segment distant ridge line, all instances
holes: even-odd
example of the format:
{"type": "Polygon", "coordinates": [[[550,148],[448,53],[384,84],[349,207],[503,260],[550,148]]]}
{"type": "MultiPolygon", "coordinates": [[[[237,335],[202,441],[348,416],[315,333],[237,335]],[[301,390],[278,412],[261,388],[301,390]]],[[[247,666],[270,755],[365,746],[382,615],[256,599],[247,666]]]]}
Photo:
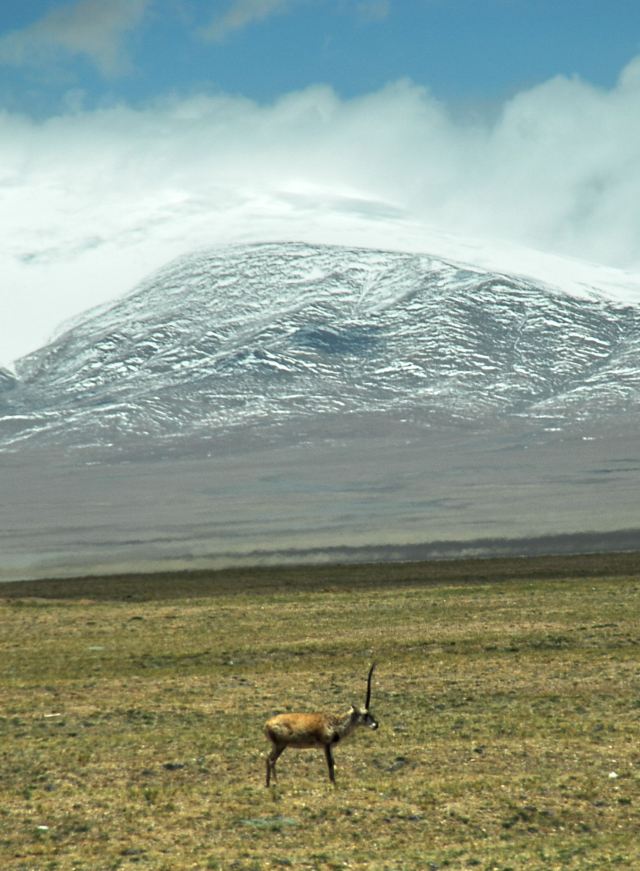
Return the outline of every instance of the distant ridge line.
{"type": "Polygon", "coordinates": [[[304,549],[254,550],[238,553],[217,553],[206,556],[159,559],[131,559],[125,567],[114,565],[76,567],[69,569],[51,566],[48,579],[42,571],[36,575],[0,579],[0,597],[15,584],[33,584],[92,578],[105,580],[133,575],[147,577],[173,575],[199,575],[208,573],[245,572],[281,569],[288,572],[293,570],[312,571],[339,567],[350,568],[375,565],[391,567],[403,564],[460,564],[468,561],[482,563],[488,561],[592,557],[610,557],[640,554],[640,528],[607,532],[587,532],[537,536],[529,538],[482,538],[466,541],[435,541],[427,543],[395,545],[330,546],[304,549]]]}
{"type": "Polygon", "coordinates": [[[510,557],[366,563],[229,567],[221,569],[191,569],[117,572],[107,575],[88,574],[76,577],[0,582],[0,597],[6,600],[39,599],[85,599],[89,601],[143,601],[163,599],[200,598],[219,595],[273,592],[280,589],[303,592],[329,592],[341,589],[362,590],[402,585],[437,586],[456,584],[481,584],[506,582],[569,581],[574,578],[625,577],[633,581],[640,579],[640,551],[623,553],[543,556],[526,558],[510,557]]]}
{"type": "MultiPolygon", "coordinates": [[[[470,540],[439,540],[423,543],[350,546],[346,545],[272,551],[268,550],[253,550],[242,555],[242,564],[247,565],[247,560],[256,559],[256,566],[265,563],[274,565],[283,559],[287,565],[294,561],[301,564],[321,562],[331,564],[343,562],[410,562],[470,559],[491,559],[505,557],[565,556],[596,554],[630,553],[640,551],[640,528],[632,528],[618,531],[568,533],[521,538],[481,538],[470,540]]],[[[218,556],[231,559],[232,554],[222,554],[218,556]]]]}

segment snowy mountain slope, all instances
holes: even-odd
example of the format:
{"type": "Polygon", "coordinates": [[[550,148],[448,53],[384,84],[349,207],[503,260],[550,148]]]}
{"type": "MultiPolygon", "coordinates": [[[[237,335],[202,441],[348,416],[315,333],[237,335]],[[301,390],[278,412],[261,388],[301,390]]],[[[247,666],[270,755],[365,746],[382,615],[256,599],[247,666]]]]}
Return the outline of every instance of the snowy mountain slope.
{"type": "Polygon", "coordinates": [[[0,446],[15,447],[29,441],[112,445],[127,435],[135,439],[200,438],[248,424],[268,426],[335,413],[413,415],[449,423],[462,421],[490,423],[499,418],[552,419],[559,427],[640,410],[640,305],[585,286],[581,295],[522,278],[468,267],[427,255],[293,243],[268,243],[222,248],[189,256],[173,263],[115,303],[86,314],[45,347],[16,363],[18,381],[0,380],[0,446]]]}

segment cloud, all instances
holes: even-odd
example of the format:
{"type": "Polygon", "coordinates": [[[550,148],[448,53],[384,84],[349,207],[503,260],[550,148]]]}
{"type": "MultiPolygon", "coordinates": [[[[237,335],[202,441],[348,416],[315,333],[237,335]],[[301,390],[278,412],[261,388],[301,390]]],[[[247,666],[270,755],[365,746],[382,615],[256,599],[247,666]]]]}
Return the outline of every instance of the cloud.
{"type": "Polygon", "coordinates": [[[390,0],[361,0],[357,3],[356,10],[361,19],[367,22],[378,22],[384,20],[389,16],[391,9],[391,5],[390,0]]]}
{"type": "MultiPolygon", "coordinates": [[[[264,20],[275,15],[284,14],[300,4],[300,0],[233,0],[224,13],[216,15],[207,27],[200,32],[207,39],[217,42],[223,41],[234,32],[264,20]]],[[[358,0],[354,8],[355,13],[363,22],[378,22],[387,18],[390,13],[391,5],[390,0],[358,0]]]]}
{"type": "MultiPolygon", "coordinates": [[[[311,87],[266,105],[221,94],[168,99],[137,109],[122,105],[108,109],[74,112],[40,121],[6,113],[0,116],[0,268],[12,302],[0,322],[0,363],[5,363],[43,343],[56,325],[67,317],[127,291],[144,276],[181,253],[222,242],[270,239],[298,239],[450,253],[447,239],[461,235],[478,241],[469,259],[483,258],[487,239],[504,254],[507,243],[640,271],[640,57],[623,70],[615,87],[604,91],[576,78],[556,78],[514,96],[494,119],[462,120],[423,89],[405,80],[359,98],[343,100],[327,87],[311,87]]],[[[523,270],[527,257],[520,253],[508,263],[523,270]]]]}
{"type": "Polygon", "coordinates": [[[139,24],[150,0],[85,0],[70,3],[56,8],[24,29],[11,32],[0,37],[0,63],[17,66],[36,65],[48,62],[62,54],[82,56],[88,59],[106,76],[118,75],[127,70],[129,65],[122,43],[125,34],[139,24]]]}
{"type": "Polygon", "coordinates": [[[204,28],[202,32],[205,37],[214,41],[222,41],[232,33],[277,14],[281,14],[289,10],[298,0],[233,0],[226,12],[215,16],[208,27],[204,28]]]}

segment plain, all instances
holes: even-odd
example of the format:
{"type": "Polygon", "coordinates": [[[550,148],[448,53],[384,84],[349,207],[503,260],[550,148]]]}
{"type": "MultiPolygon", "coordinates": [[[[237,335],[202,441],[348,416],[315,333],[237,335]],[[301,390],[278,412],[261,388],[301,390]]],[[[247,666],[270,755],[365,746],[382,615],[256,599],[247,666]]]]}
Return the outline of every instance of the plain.
{"type": "Polygon", "coordinates": [[[4,692],[0,723],[0,865],[5,869],[224,869],[314,868],[405,869],[596,869],[640,867],[640,658],[640,554],[225,571],[0,584],[0,678],[4,692]],[[282,710],[340,710],[362,703],[370,658],[378,661],[371,706],[381,726],[377,732],[362,730],[335,748],[337,787],[329,784],[322,752],[310,750],[283,754],[277,787],[264,788],[265,718],[282,710]]]}

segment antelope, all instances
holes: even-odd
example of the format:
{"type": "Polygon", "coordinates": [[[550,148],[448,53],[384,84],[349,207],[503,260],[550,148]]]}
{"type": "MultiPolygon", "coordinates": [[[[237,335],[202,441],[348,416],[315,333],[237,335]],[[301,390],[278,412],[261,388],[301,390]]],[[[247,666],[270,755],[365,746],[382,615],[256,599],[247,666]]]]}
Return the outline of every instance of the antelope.
{"type": "Polygon", "coordinates": [[[372,677],[376,664],[372,663],[368,674],[366,699],[363,709],[353,705],[345,714],[309,713],[286,713],[277,715],[269,719],[265,725],[265,734],[273,746],[266,758],[266,786],[270,786],[271,774],[276,781],[276,761],[287,747],[299,749],[316,747],[324,749],[331,783],[335,784],[334,760],[331,747],[347,736],[358,726],[365,726],[373,730],[378,729],[378,723],[369,710],[372,677]]]}

